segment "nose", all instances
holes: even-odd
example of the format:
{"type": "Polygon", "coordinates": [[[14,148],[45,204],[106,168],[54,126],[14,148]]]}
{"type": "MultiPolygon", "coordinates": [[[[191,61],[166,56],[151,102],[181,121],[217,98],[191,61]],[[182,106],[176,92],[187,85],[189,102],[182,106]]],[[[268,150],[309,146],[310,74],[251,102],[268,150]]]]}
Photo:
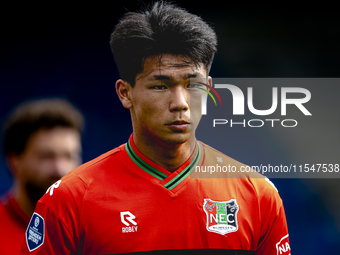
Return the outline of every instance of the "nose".
{"type": "Polygon", "coordinates": [[[175,87],[171,89],[171,95],[170,110],[171,112],[176,111],[187,111],[189,108],[189,103],[190,97],[189,92],[185,90],[185,88],[178,86],[180,87],[175,87]]]}

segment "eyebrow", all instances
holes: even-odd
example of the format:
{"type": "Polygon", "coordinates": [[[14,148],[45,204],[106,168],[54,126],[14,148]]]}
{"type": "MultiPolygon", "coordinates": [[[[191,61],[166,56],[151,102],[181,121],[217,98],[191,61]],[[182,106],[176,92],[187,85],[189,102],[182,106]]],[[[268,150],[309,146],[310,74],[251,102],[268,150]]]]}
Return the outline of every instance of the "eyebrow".
{"type": "MultiPolygon", "coordinates": [[[[155,75],[150,79],[155,80],[165,80],[169,81],[173,79],[173,77],[172,76],[164,75],[155,75]]],[[[202,74],[198,72],[193,72],[195,73],[191,73],[184,75],[184,77],[182,78],[186,79],[195,78],[199,77],[200,78],[204,76],[202,74]]]]}

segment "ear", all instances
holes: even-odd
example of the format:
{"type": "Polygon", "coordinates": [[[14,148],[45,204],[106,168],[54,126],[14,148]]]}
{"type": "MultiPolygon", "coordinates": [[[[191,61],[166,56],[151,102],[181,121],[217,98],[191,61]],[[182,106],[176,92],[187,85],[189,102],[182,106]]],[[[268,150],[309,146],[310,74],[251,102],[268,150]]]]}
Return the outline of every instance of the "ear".
{"type": "MultiPolygon", "coordinates": [[[[206,84],[212,87],[212,77],[210,76],[209,75],[206,79],[206,84]]],[[[210,88],[208,87],[205,88],[209,91],[210,91],[210,88]]]]}
{"type": "Polygon", "coordinates": [[[212,87],[212,77],[210,76],[208,76],[207,81],[208,85],[212,87]]]}
{"type": "Polygon", "coordinates": [[[17,178],[18,178],[19,174],[19,156],[12,154],[6,156],[6,163],[8,168],[13,175],[17,178]]]}
{"type": "Polygon", "coordinates": [[[125,108],[130,109],[132,108],[132,103],[130,97],[131,89],[132,89],[131,85],[127,82],[123,80],[119,79],[116,83],[116,91],[119,98],[125,108]]]}

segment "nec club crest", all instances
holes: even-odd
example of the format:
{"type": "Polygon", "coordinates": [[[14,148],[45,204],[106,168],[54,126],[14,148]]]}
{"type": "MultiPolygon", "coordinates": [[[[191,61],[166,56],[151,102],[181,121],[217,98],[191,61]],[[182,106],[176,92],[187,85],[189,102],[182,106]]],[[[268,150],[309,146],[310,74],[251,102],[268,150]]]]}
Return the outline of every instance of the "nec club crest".
{"type": "Polygon", "coordinates": [[[224,235],[228,233],[235,232],[238,230],[237,218],[237,214],[239,210],[239,207],[236,201],[236,199],[232,199],[228,201],[214,201],[210,199],[204,199],[204,203],[203,208],[206,214],[207,218],[207,231],[213,232],[224,235]]]}

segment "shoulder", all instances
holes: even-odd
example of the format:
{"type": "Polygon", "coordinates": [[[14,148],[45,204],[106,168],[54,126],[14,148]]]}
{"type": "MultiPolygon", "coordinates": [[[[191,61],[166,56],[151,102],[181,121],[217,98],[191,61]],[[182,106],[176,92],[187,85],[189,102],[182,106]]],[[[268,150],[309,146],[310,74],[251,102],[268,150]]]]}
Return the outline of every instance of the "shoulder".
{"type": "Polygon", "coordinates": [[[86,187],[90,185],[94,178],[100,177],[101,172],[108,168],[114,167],[120,163],[121,157],[122,152],[124,149],[125,144],[120,146],[101,155],[96,158],[85,163],[81,165],[75,169],[70,172],[69,174],[62,178],[62,181],[64,178],[64,182],[71,182],[69,183],[78,182],[83,182],[86,187]]]}
{"type": "Polygon", "coordinates": [[[240,191],[250,193],[258,199],[259,203],[268,203],[275,204],[276,210],[282,205],[282,201],[280,197],[277,189],[273,183],[265,176],[259,173],[253,169],[249,166],[238,161],[228,156],[206,144],[199,142],[199,143],[203,149],[204,153],[202,165],[212,168],[210,170],[206,169],[206,171],[203,177],[213,178],[217,178],[233,180],[234,184],[240,191]],[[213,173],[210,171],[214,171],[213,173]]]}
{"type": "MultiPolygon", "coordinates": [[[[206,167],[206,174],[201,176],[208,178],[250,178],[250,171],[248,170],[248,166],[230,157],[206,144],[202,142],[198,142],[202,152],[201,160],[200,165],[206,167]]],[[[264,177],[254,172],[253,177],[264,177]]]]}
{"type": "MultiPolygon", "coordinates": [[[[50,208],[54,213],[59,214],[63,209],[67,210],[71,207],[80,209],[83,201],[89,188],[95,184],[93,183],[100,184],[101,180],[106,178],[104,173],[109,169],[112,169],[113,166],[118,164],[123,145],[122,145],[110,151],[109,151],[90,161],[83,164],[70,172],[48,188],[44,196],[38,201],[41,203],[50,208]]],[[[97,189],[101,185],[96,185],[97,189]]]]}
{"type": "Polygon", "coordinates": [[[2,200],[0,200],[0,216],[4,214],[6,211],[7,206],[8,208],[8,201],[2,200]]]}
{"type": "Polygon", "coordinates": [[[68,175],[72,176],[77,179],[81,179],[83,182],[87,183],[90,181],[94,171],[96,172],[96,177],[99,174],[98,169],[102,169],[109,168],[118,164],[119,164],[121,155],[124,150],[125,144],[122,145],[101,155],[96,158],[85,163],[70,172],[66,177],[68,177],[68,175]]]}
{"type": "Polygon", "coordinates": [[[261,214],[269,220],[273,220],[283,209],[283,202],[275,185],[266,177],[263,178],[254,178],[251,180],[255,188],[257,197],[258,197],[258,202],[261,214]]]}
{"type": "Polygon", "coordinates": [[[217,163],[217,164],[222,165],[228,165],[233,166],[236,171],[233,173],[240,173],[240,168],[241,166],[245,166],[244,164],[230,157],[210,146],[204,143],[199,141],[199,143],[203,149],[204,157],[205,164],[213,165],[217,163]]]}
{"type": "Polygon", "coordinates": [[[20,208],[12,194],[8,193],[6,193],[2,199],[0,201],[0,214],[7,214],[9,215],[14,214],[12,213],[16,211],[14,209],[20,208]]]}

